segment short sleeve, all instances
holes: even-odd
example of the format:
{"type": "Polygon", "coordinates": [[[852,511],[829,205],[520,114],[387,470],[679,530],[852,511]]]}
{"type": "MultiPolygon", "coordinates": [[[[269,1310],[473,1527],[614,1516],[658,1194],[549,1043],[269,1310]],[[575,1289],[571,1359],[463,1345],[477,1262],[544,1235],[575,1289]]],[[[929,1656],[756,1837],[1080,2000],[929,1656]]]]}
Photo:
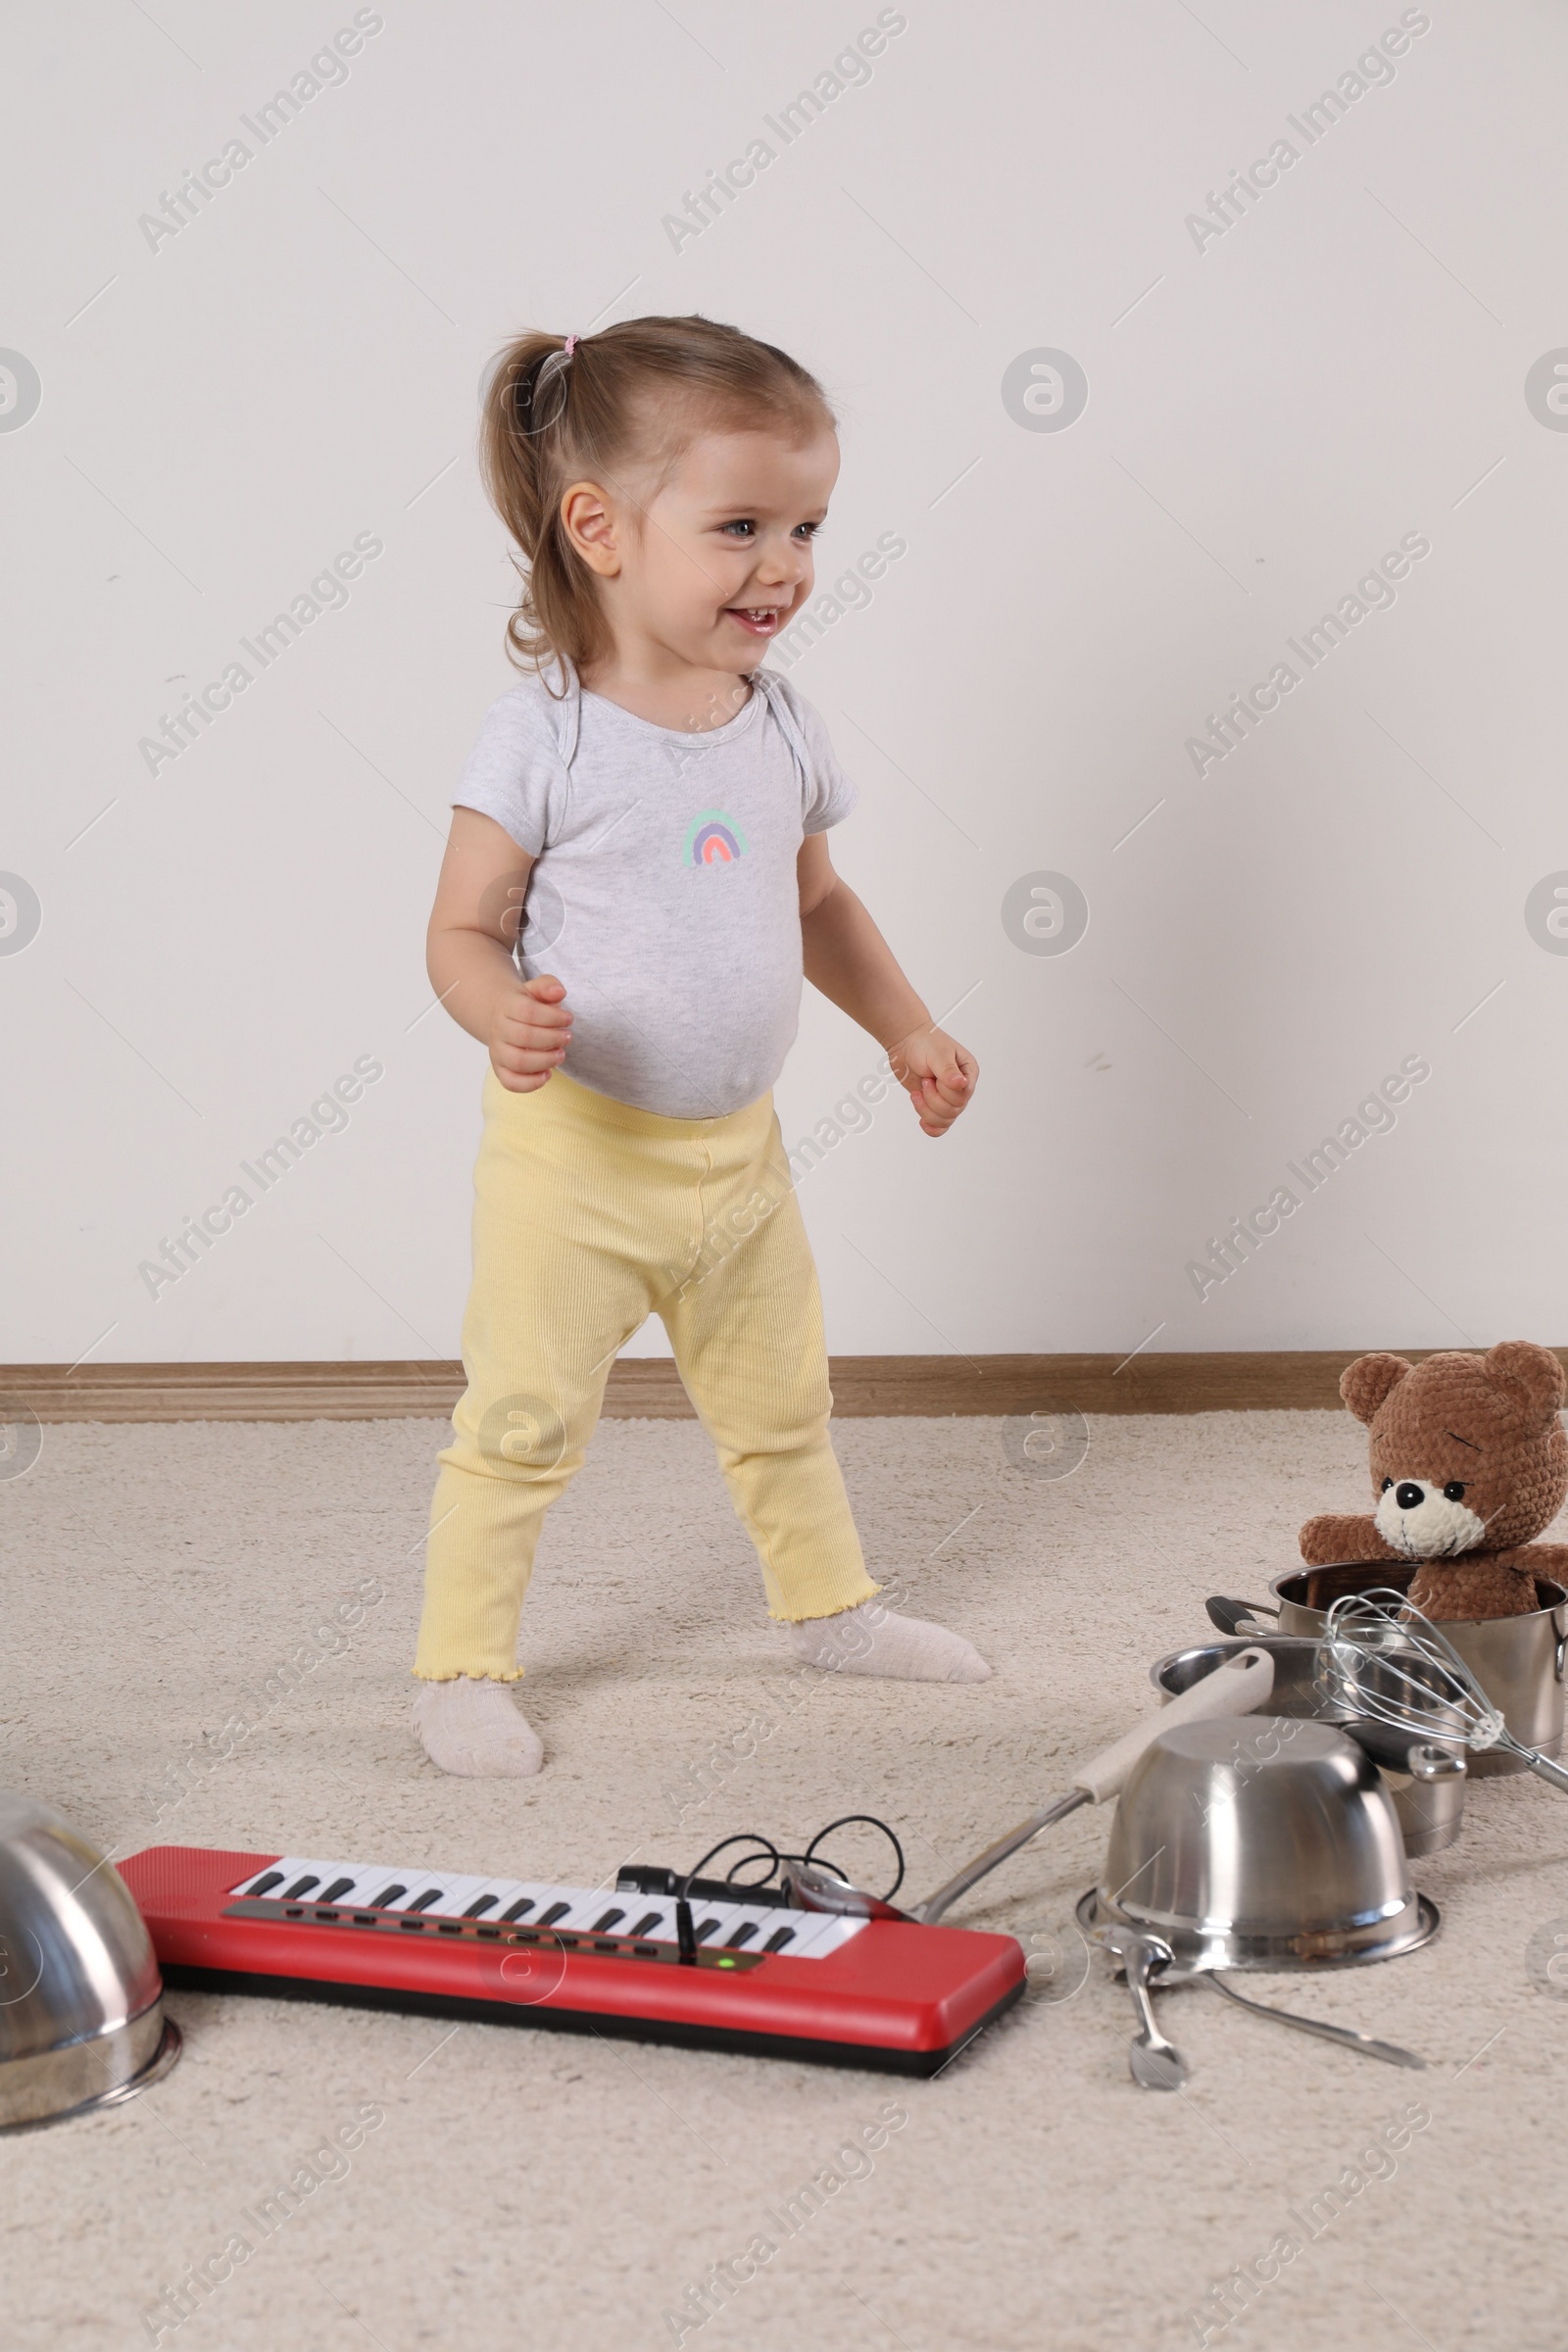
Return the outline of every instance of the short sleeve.
{"type": "Polygon", "coordinates": [[[803,831],[808,835],[829,830],[853,812],[859,794],[839,765],[825,722],[815,709],[784,680],[783,690],[808,751],[808,777],[803,799],[803,831]]]}
{"type": "Polygon", "coordinates": [[[539,708],[537,688],[523,684],[505,695],[490,707],[462,772],[452,806],[471,808],[494,819],[529,857],[539,858],[552,835],[564,772],[548,714],[539,708]]]}

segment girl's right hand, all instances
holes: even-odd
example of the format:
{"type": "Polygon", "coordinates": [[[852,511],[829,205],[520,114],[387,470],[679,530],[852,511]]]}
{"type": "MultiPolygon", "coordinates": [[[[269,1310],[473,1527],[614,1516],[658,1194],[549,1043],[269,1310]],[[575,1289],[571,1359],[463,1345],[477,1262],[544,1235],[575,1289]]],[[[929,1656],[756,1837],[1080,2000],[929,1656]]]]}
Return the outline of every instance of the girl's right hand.
{"type": "Polygon", "coordinates": [[[543,975],[503,989],[492,1006],[488,1043],[492,1068],[503,1087],[519,1094],[538,1090],[563,1061],[571,1037],[571,1013],[564,1004],[565,986],[555,976],[543,975]]]}

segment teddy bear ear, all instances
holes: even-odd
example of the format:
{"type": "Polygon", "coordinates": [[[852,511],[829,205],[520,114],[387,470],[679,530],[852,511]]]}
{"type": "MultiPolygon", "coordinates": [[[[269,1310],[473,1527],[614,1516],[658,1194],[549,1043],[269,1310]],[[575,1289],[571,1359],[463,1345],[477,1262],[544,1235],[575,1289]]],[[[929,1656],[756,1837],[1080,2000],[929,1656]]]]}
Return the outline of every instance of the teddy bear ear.
{"type": "Polygon", "coordinates": [[[1540,1427],[1548,1423],[1562,1406],[1568,1386],[1561,1363],[1552,1349],[1519,1341],[1501,1343],[1489,1349],[1483,1359],[1483,1370],[1490,1383],[1500,1390],[1527,1421],[1540,1427]]]}
{"type": "Polygon", "coordinates": [[[1364,1356],[1349,1364],[1340,1380],[1341,1397],[1358,1420],[1369,1424],[1389,1395],[1413,1369],[1406,1360],[1391,1353],[1378,1352],[1364,1356]]]}

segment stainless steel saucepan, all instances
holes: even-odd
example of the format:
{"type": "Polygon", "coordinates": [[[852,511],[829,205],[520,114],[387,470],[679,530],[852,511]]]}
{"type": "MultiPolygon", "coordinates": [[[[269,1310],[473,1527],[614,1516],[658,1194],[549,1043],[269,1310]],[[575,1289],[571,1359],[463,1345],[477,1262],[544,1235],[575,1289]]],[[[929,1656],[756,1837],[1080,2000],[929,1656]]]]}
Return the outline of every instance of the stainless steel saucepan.
{"type": "MultiPolygon", "coordinates": [[[[1444,1620],[1440,1628],[1477,1679],[1490,1701],[1502,1712],[1508,1731],[1526,1746],[1551,1757],[1562,1752],[1565,1727],[1564,1660],[1568,1658],[1568,1590],[1551,1580],[1537,1578],[1538,1608],[1516,1616],[1485,1620],[1444,1620]]],[[[1293,1569],[1271,1580],[1268,1602],[1258,1604],[1216,1594],[1207,1604],[1210,1620],[1225,1634],[1274,1634],[1317,1641],[1326,1629],[1328,1608],[1341,1596],[1384,1587],[1406,1592],[1414,1574],[1414,1564],[1391,1560],[1293,1569]]],[[[1504,1749],[1472,1755],[1468,1767],[1471,1779],[1516,1773],[1528,1768],[1504,1749]]]]}

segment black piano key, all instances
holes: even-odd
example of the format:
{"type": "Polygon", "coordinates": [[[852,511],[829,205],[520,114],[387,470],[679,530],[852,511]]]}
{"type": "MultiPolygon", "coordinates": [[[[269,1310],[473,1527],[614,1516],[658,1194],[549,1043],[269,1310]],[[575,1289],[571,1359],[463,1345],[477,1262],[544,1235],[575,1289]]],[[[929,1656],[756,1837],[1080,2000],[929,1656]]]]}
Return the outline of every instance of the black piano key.
{"type": "Polygon", "coordinates": [[[626,1915],[621,1907],[611,1907],[594,1925],[590,1933],[597,1935],[604,1934],[616,1926],[626,1915]]]}
{"type": "Polygon", "coordinates": [[[773,1933],[768,1938],[763,1947],[764,1951],[769,1953],[781,1950],[794,1938],[796,1932],[792,1927],[783,1927],[773,1933]]]}
{"type": "Polygon", "coordinates": [[[725,1948],[733,1950],[742,1948],[758,1932],[756,1924],[748,1922],[741,1924],[727,1939],[725,1948]]]}
{"type": "Polygon", "coordinates": [[[719,1923],[715,1918],[710,1918],[697,1927],[695,1932],[697,1941],[702,1942],[715,1932],[719,1923]]]}
{"type": "Polygon", "coordinates": [[[634,1926],[627,1931],[628,1939],[637,1939],[649,1936],[661,1923],[662,1916],[662,1912],[656,1910],[645,1913],[634,1926]]]}
{"type": "Polygon", "coordinates": [[[492,1892],[480,1896],[462,1914],[465,1919],[477,1919],[487,1911],[494,1908],[499,1898],[492,1892]]]}
{"type": "Polygon", "coordinates": [[[412,1913],[421,1913],[441,1900],[443,1889],[435,1886],[424,1890],[414,1901],[407,1905],[407,1910],[412,1913]]]}
{"type": "Polygon", "coordinates": [[[550,1906],[540,1915],[537,1926],[549,1927],[568,1913],[573,1908],[570,1899],[562,1899],[550,1906]]]}
{"type": "Polygon", "coordinates": [[[313,1874],[308,1874],[300,1879],[278,1899],[288,1901],[298,1900],[319,1885],[318,1878],[313,1874]]]}
{"type": "Polygon", "coordinates": [[[318,1899],[322,1903],[335,1903],[355,1885],[352,1877],[339,1877],[323,1889],[318,1899]]]}
{"type": "Polygon", "coordinates": [[[248,1899],[254,1899],[266,1896],[271,1889],[281,1884],[284,1874],[273,1870],[263,1875],[248,1890],[248,1899]]]}
{"type": "Polygon", "coordinates": [[[394,1883],[386,1887],[379,1896],[375,1898],[370,1907],[374,1909],[384,1909],[401,1900],[408,1892],[407,1886],[394,1883]]]}
{"type": "Polygon", "coordinates": [[[515,1901],[501,1914],[502,1921],[506,1923],[515,1922],[533,1908],[534,1898],[522,1897],[515,1901]]]}

